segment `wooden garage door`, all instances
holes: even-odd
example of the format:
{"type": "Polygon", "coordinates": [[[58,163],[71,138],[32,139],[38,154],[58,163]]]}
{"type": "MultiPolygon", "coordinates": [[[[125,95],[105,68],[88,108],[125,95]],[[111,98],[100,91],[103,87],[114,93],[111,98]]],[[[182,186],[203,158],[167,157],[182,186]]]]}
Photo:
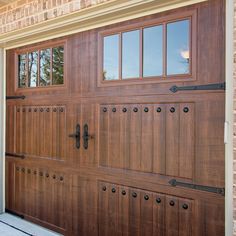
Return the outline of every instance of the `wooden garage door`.
{"type": "Polygon", "coordinates": [[[7,114],[6,205],[7,209],[37,223],[67,235],[140,235],[219,236],[224,235],[224,107],[225,101],[224,82],[225,28],[224,1],[216,0],[141,18],[77,34],[60,39],[7,51],[7,114]]]}

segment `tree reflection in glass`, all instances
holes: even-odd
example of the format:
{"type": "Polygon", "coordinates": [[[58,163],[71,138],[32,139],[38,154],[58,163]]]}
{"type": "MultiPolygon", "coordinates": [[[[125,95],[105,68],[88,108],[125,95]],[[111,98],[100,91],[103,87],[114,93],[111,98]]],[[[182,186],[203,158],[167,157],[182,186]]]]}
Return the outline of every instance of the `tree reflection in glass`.
{"type": "Polygon", "coordinates": [[[52,49],[53,55],[53,62],[52,69],[53,67],[52,76],[52,84],[55,85],[59,85],[64,83],[64,47],[62,46],[58,47],[56,47],[52,49]]]}
{"type": "Polygon", "coordinates": [[[179,21],[167,24],[167,75],[184,74],[190,74],[189,59],[189,20],[181,20],[183,21],[179,21]]]}
{"type": "Polygon", "coordinates": [[[42,86],[46,86],[50,85],[50,78],[51,64],[50,66],[51,50],[49,49],[45,49],[40,51],[40,78],[39,85],[42,86]]]}
{"type": "Polygon", "coordinates": [[[27,73],[26,64],[27,54],[20,54],[22,55],[18,55],[18,60],[19,64],[18,71],[18,78],[19,84],[17,85],[21,88],[25,88],[26,86],[27,73]]]}
{"type": "Polygon", "coordinates": [[[37,86],[38,70],[38,51],[36,51],[28,53],[28,87],[35,87],[37,86]]]}

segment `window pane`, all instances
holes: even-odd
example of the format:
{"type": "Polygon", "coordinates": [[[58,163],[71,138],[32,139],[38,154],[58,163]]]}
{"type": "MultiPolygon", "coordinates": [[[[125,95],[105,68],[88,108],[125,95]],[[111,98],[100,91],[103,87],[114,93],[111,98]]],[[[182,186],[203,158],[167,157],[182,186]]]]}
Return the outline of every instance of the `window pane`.
{"type": "Polygon", "coordinates": [[[18,55],[18,64],[19,62],[18,71],[18,84],[19,88],[25,88],[26,86],[27,71],[26,64],[27,54],[20,54],[22,55],[18,55]]]}
{"type": "Polygon", "coordinates": [[[163,74],[163,27],[161,26],[154,26],[156,27],[145,28],[143,31],[143,75],[144,77],[153,76],[159,76],[163,74]]]}
{"type": "Polygon", "coordinates": [[[140,48],[139,30],[137,30],[128,32],[122,34],[122,78],[126,79],[129,78],[138,78],[140,70],[139,67],[140,56],[140,52],[139,48],[140,48]]]}
{"type": "Polygon", "coordinates": [[[103,79],[106,80],[117,80],[119,77],[119,35],[111,35],[113,36],[108,36],[104,37],[103,62],[103,79]]]}
{"type": "Polygon", "coordinates": [[[189,74],[190,70],[189,65],[189,20],[182,20],[184,21],[180,21],[172,23],[167,24],[167,75],[180,74],[189,74]]]}
{"type": "Polygon", "coordinates": [[[34,52],[32,52],[28,53],[29,66],[28,71],[29,76],[28,81],[28,87],[36,87],[37,85],[38,69],[38,52],[36,51],[34,52]]]}
{"type": "Polygon", "coordinates": [[[51,51],[50,49],[40,50],[40,78],[39,85],[41,86],[45,86],[50,85],[50,65],[51,51]]]}
{"type": "Polygon", "coordinates": [[[62,46],[54,48],[53,49],[53,67],[52,84],[55,85],[63,84],[64,82],[64,47],[62,46]]]}

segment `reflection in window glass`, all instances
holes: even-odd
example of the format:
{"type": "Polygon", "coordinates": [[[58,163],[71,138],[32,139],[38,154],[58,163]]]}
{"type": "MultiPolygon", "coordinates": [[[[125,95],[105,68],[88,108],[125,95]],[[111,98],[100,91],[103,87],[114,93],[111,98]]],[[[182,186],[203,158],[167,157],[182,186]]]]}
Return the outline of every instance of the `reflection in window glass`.
{"type": "Polygon", "coordinates": [[[37,86],[38,70],[38,52],[36,51],[34,52],[32,52],[28,53],[28,87],[35,87],[37,86]]]}
{"type": "Polygon", "coordinates": [[[42,86],[46,86],[50,85],[50,71],[51,64],[50,66],[51,51],[50,49],[40,50],[40,78],[39,85],[42,86]]]}
{"type": "Polygon", "coordinates": [[[106,80],[118,80],[119,76],[119,35],[114,35],[110,36],[104,37],[104,41],[103,62],[103,79],[106,80]]]}
{"type": "Polygon", "coordinates": [[[18,70],[18,86],[21,88],[25,88],[26,86],[26,82],[27,76],[26,72],[27,72],[26,64],[27,54],[20,54],[22,55],[18,55],[18,61],[19,65],[18,70]]]}
{"type": "Polygon", "coordinates": [[[180,74],[189,74],[190,70],[189,65],[189,20],[182,20],[184,21],[180,21],[172,23],[167,24],[167,75],[180,74]]]}
{"type": "Polygon", "coordinates": [[[155,76],[159,76],[163,74],[163,30],[162,26],[154,26],[156,27],[145,28],[143,31],[143,75],[144,77],[155,76]]]}
{"type": "Polygon", "coordinates": [[[140,51],[139,49],[140,45],[140,39],[139,35],[140,31],[137,30],[128,32],[122,34],[122,77],[123,79],[132,78],[137,78],[139,77],[140,67],[139,69],[140,51]]]}
{"type": "Polygon", "coordinates": [[[55,85],[63,84],[64,82],[64,47],[62,46],[51,49],[53,52],[53,66],[52,64],[53,69],[52,74],[52,84],[55,85]]]}

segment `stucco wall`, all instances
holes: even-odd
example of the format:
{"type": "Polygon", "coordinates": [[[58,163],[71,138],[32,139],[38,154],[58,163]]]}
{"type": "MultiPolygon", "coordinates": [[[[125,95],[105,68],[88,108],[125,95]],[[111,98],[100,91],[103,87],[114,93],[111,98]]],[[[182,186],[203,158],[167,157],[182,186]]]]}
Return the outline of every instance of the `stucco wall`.
{"type": "Polygon", "coordinates": [[[112,0],[19,0],[0,8],[0,34],[12,31],[32,25],[43,21],[52,19],[56,17],[60,16],[86,8],[90,7],[97,4],[112,0]]]}

